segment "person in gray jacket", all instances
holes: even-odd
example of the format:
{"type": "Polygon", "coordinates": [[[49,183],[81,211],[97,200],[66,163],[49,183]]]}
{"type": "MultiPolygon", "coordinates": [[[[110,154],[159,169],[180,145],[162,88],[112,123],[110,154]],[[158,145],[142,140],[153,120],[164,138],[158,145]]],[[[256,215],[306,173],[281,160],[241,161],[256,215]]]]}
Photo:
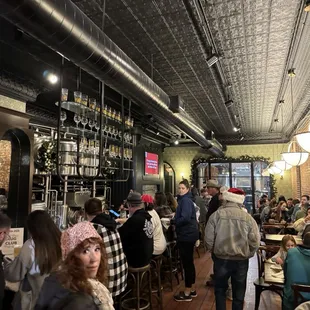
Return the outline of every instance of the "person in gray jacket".
{"type": "Polygon", "coordinates": [[[5,279],[10,282],[21,282],[19,292],[17,293],[13,302],[13,310],[32,310],[34,307],[44,281],[47,276],[52,270],[62,259],[60,243],[61,233],[47,212],[41,210],[37,210],[31,213],[30,213],[27,219],[27,227],[31,238],[24,243],[18,256],[12,261],[5,258],[4,267],[4,271],[5,279]]]}
{"type": "Polygon", "coordinates": [[[216,304],[216,310],[226,310],[226,292],[228,288],[228,281],[231,277],[233,300],[232,309],[237,310],[243,309],[243,305],[246,288],[246,284],[249,260],[255,253],[259,246],[260,236],[258,227],[252,216],[242,210],[242,205],[245,198],[245,194],[242,190],[234,188],[228,190],[221,188],[221,198],[223,201],[222,206],[214,213],[210,217],[205,231],[206,235],[205,239],[207,247],[212,253],[212,257],[214,262],[214,281],[216,304]]]}

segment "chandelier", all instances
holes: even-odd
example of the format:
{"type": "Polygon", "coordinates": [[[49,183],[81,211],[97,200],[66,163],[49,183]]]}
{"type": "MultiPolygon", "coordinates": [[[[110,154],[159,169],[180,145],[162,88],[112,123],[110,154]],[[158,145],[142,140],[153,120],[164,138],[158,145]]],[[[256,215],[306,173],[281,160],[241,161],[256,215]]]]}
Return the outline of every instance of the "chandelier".
{"type": "Polygon", "coordinates": [[[273,175],[275,174],[279,174],[283,171],[282,170],[275,166],[274,163],[272,163],[268,165],[267,169],[269,173],[269,174],[273,175]]]}

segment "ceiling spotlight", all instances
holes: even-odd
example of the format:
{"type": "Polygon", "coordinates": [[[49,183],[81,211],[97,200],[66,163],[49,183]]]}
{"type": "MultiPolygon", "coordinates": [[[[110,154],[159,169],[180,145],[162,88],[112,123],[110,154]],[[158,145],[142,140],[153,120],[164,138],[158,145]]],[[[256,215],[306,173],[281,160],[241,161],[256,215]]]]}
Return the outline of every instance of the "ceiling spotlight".
{"type": "Polygon", "coordinates": [[[305,3],[304,11],[309,12],[310,12],[310,0],[306,0],[305,3]]]}
{"type": "Polygon", "coordinates": [[[243,141],[244,140],[244,136],[242,135],[241,134],[240,141],[243,141]]]}
{"type": "Polygon", "coordinates": [[[52,72],[51,72],[47,70],[45,71],[44,71],[43,75],[48,82],[52,84],[56,84],[58,81],[59,80],[57,75],[52,72]]]}
{"type": "Polygon", "coordinates": [[[238,132],[240,129],[240,127],[233,127],[233,131],[236,132],[238,132]]]}
{"type": "Polygon", "coordinates": [[[296,76],[295,69],[296,68],[292,68],[288,70],[288,76],[291,77],[295,77],[296,76]]]}
{"type": "Polygon", "coordinates": [[[217,61],[218,63],[219,58],[218,55],[214,54],[213,54],[208,58],[207,59],[207,63],[209,67],[213,66],[217,61]]]}
{"type": "Polygon", "coordinates": [[[180,142],[176,139],[174,142],[175,145],[178,145],[179,143],[180,142]]]}

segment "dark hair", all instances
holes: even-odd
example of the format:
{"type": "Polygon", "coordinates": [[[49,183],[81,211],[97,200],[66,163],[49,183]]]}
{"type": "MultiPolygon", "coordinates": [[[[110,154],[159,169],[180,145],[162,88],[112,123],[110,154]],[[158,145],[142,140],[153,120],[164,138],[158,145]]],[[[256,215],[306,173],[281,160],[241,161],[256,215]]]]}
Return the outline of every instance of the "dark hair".
{"type": "Polygon", "coordinates": [[[307,232],[303,237],[303,243],[306,247],[310,247],[310,232],[307,232]]]}
{"type": "Polygon", "coordinates": [[[179,184],[179,185],[183,184],[188,190],[190,187],[189,183],[187,179],[182,180],[179,184]]]}
{"type": "Polygon", "coordinates": [[[150,211],[154,209],[154,205],[155,204],[151,203],[144,202],[144,206],[146,211],[150,211]]]}
{"type": "Polygon", "coordinates": [[[264,193],[261,197],[261,199],[265,199],[269,197],[265,194],[264,193]]]}
{"type": "Polygon", "coordinates": [[[266,198],[262,198],[261,197],[260,202],[261,205],[266,203],[267,201],[267,199],[266,198]]]}
{"type": "Polygon", "coordinates": [[[177,207],[177,202],[173,195],[171,194],[173,193],[168,192],[167,194],[166,192],[167,203],[170,208],[173,212],[175,212],[177,207]]]}
{"type": "Polygon", "coordinates": [[[0,228],[9,228],[11,227],[11,223],[12,223],[10,218],[5,214],[1,212],[0,213],[0,228]]]}
{"type": "Polygon", "coordinates": [[[288,198],[287,201],[291,200],[292,202],[293,200],[293,198],[288,198]]]}
{"type": "Polygon", "coordinates": [[[97,215],[102,213],[102,204],[101,200],[100,200],[96,198],[92,198],[88,200],[87,200],[84,205],[84,209],[86,213],[87,214],[92,216],[93,215],[97,215]]]}
{"type": "Polygon", "coordinates": [[[99,282],[105,284],[107,279],[107,258],[105,248],[103,243],[101,239],[95,238],[89,238],[80,243],[74,250],[70,252],[66,259],[60,263],[56,276],[64,288],[76,292],[80,292],[91,295],[93,290],[91,284],[89,283],[86,271],[82,262],[78,256],[83,250],[91,244],[99,244],[101,251],[101,259],[96,278],[97,278],[99,282]]]}
{"type": "Polygon", "coordinates": [[[300,200],[298,199],[293,199],[293,202],[292,200],[293,205],[299,204],[300,202],[300,200]]]}
{"type": "Polygon", "coordinates": [[[282,194],[280,197],[279,195],[278,203],[282,201],[285,202],[286,202],[286,200],[284,196],[282,194]]]}
{"type": "Polygon", "coordinates": [[[4,195],[5,197],[6,193],[6,192],[5,188],[0,188],[0,195],[4,195]]]}
{"type": "Polygon", "coordinates": [[[51,218],[48,213],[42,210],[37,210],[30,213],[28,216],[26,225],[35,245],[35,259],[39,267],[41,275],[48,274],[52,271],[54,267],[58,264],[62,257],[60,241],[61,233],[51,218]]]}
{"type": "Polygon", "coordinates": [[[157,192],[156,194],[155,192],[154,202],[155,200],[155,204],[158,208],[159,207],[167,205],[167,200],[166,195],[162,192],[157,192]]]}
{"type": "Polygon", "coordinates": [[[310,199],[309,195],[302,195],[302,197],[306,197],[308,201],[309,199],[310,201],[310,199]]]}

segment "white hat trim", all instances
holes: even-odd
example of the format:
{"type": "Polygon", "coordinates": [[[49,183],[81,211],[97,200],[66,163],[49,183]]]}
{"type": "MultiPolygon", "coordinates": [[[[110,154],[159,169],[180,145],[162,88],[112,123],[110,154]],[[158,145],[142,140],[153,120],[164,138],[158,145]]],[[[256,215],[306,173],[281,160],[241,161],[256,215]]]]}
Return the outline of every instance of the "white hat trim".
{"type": "Polygon", "coordinates": [[[245,199],[245,197],[244,195],[240,195],[232,193],[227,191],[223,191],[222,194],[222,199],[227,201],[234,202],[239,204],[243,204],[245,199]]]}

